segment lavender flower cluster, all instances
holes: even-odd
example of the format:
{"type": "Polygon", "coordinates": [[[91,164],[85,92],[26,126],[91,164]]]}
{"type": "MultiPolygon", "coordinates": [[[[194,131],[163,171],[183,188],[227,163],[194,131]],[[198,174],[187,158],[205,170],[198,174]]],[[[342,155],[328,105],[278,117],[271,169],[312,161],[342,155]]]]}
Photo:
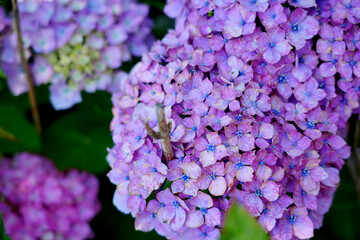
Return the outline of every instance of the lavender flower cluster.
{"type": "MultiPolygon", "coordinates": [[[[124,61],[129,61],[132,55],[140,56],[147,51],[153,41],[151,33],[152,22],[147,16],[150,8],[146,5],[138,3],[134,0],[56,0],[52,1],[40,0],[27,0],[19,2],[19,8],[23,40],[26,50],[26,55],[30,62],[36,85],[50,83],[50,99],[55,109],[59,110],[69,108],[82,101],[81,91],[93,92],[97,90],[106,90],[112,92],[117,90],[118,83],[124,74],[116,71],[124,61]]],[[[15,31],[0,8],[0,33],[2,40],[0,38],[0,66],[8,78],[9,87],[14,95],[18,95],[28,90],[25,74],[20,64],[15,31]]]]}
{"type": "Polygon", "coordinates": [[[115,146],[109,152],[108,161],[112,168],[108,175],[112,183],[117,185],[113,202],[119,210],[136,218],[135,229],[144,231],[155,229],[157,233],[171,239],[218,239],[223,226],[225,214],[232,203],[241,204],[261,225],[270,235],[272,239],[306,239],[313,236],[313,231],[321,226],[324,214],[328,211],[335,191],[339,183],[339,171],[351,153],[343,138],[346,134],[347,122],[351,114],[359,110],[360,62],[360,32],[358,24],[360,20],[360,0],[287,0],[168,0],[164,10],[167,15],[176,19],[175,29],[169,31],[162,41],[156,42],[152,48],[133,69],[128,78],[122,78],[122,89],[113,95],[113,120],[111,126],[115,146]],[[164,161],[160,140],[150,138],[145,127],[145,122],[157,132],[158,128],[155,103],[162,103],[165,107],[166,120],[171,124],[170,135],[175,158],[168,162],[164,161]]]}
{"type": "Polygon", "coordinates": [[[90,227],[89,222],[96,214],[100,210],[100,205],[97,199],[99,184],[97,178],[85,172],[80,172],[76,170],[71,170],[67,172],[58,172],[56,168],[51,161],[46,158],[28,153],[18,153],[11,159],[3,158],[0,164],[0,213],[3,215],[6,227],[6,231],[13,240],[31,240],[35,239],[58,240],[76,240],[87,239],[93,235],[90,227]]]}

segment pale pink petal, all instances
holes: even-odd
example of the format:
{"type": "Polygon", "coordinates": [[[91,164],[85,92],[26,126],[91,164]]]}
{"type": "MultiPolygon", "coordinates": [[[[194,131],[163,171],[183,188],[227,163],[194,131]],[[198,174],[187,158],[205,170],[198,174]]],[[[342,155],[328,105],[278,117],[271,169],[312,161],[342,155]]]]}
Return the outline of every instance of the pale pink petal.
{"type": "Polygon", "coordinates": [[[204,219],[203,214],[199,211],[198,210],[194,212],[187,215],[186,223],[185,223],[187,227],[194,228],[200,227],[200,226],[204,224],[204,219]]]}
{"type": "Polygon", "coordinates": [[[260,127],[259,131],[262,138],[266,139],[270,139],[272,138],[274,133],[274,129],[272,124],[264,123],[260,126],[260,127]]]}
{"type": "Polygon", "coordinates": [[[265,186],[264,183],[261,189],[262,192],[264,197],[265,198],[270,201],[274,201],[278,199],[279,195],[279,185],[272,181],[269,181],[265,183],[265,186]]]}
{"type": "Polygon", "coordinates": [[[250,134],[246,134],[239,140],[238,145],[238,146],[240,150],[245,152],[247,151],[251,151],[255,146],[254,147],[255,140],[250,134]]]}
{"type": "Polygon", "coordinates": [[[182,208],[178,208],[177,207],[176,212],[174,219],[171,222],[171,229],[175,231],[177,231],[184,225],[186,218],[186,213],[184,209],[182,208]]]}
{"type": "Polygon", "coordinates": [[[293,225],[294,235],[300,239],[307,239],[313,237],[313,233],[314,229],[313,224],[311,220],[308,216],[302,215],[304,216],[297,216],[297,218],[294,224],[293,225]]]}
{"type": "Polygon", "coordinates": [[[206,225],[210,226],[214,226],[222,224],[221,223],[221,214],[219,209],[214,207],[215,208],[208,209],[206,214],[205,217],[205,221],[206,225]]]}
{"type": "Polygon", "coordinates": [[[215,180],[211,181],[209,188],[210,193],[215,196],[220,196],[224,194],[227,186],[226,183],[225,179],[222,177],[216,177],[215,180]]]}
{"type": "Polygon", "coordinates": [[[203,167],[206,167],[211,165],[215,163],[216,161],[214,154],[214,152],[205,150],[206,151],[201,152],[200,160],[203,165],[203,167]]]}
{"type": "Polygon", "coordinates": [[[174,181],[171,186],[171,189],[173,193],[178,193],[183,191],[185,187],[184,183],[182,179],[181,179],[174,181]]]}
{"type": "Polygon", "coordinates": [[[225,157],[229,155],[228,154],[226,147],[223,145],[218,145],[216,148],[215,152],[215,156],[214,154],[216,160],[220,160],[225,157]]]}
{"type": "Polygon", "coordinates": [[[265,165],[260,165],[256,171],[256,174],[257,178],[264,181],[270,178],[272,174],[272,169],[265,165]]]}
{"type": "Polygon", "coordinates": [[[245,194],[243,199],[243,203],[245,207],[248,211],[250,213],[254,216],[259,216],[262,211],[263,211],[264,205],[261,199],[254,193],[247,193],[249,194],[245,194]]]}
{"type": "Polygon", "coordinates": [[[243,167],[236,172],[236,177],[239,181],[244,182],[251,182],[253,177],[253,173],[254,171],[251,167],[247,166],[245,166],[243,167]]]}

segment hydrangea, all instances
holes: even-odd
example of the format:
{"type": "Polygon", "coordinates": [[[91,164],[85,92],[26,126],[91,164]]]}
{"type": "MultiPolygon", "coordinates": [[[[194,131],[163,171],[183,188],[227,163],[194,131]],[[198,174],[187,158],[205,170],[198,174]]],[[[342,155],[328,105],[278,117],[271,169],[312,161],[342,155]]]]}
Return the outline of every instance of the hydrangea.
{"type": "Polygon", "coordinates": [[[96,215],[100,208],[100,204],[97,198],[99,187],[99,183],[96,177],[85,172],[80,172],[77,170],[71,170],[64,172],[59,172],[51,161],[44,157],[28,153],[18,153],[11,159],[3,158],[0,163],[0,212],[3,216],[6,224],[6,231],[12,239],[87,239],[93,236],[89,223],[92,218],[96,215]]]}
{"type": "Polygon", "coordinates": [[[162,40],[155,43],[151,49],[123,80],[121,90],[112,95],[114,119],[111,128],[115,145],[109,152],[107,160],[112,168],[108,176],[117,187],[114,196],[114,205],[122,212],[134,216],[136,230],[148,231],[155,229],[157,233],[170,239],[218,239],[224,223],[224,217],[231,204],[241,204],[274,239],[307,239],[313,236],[315,229],[321,227],[324,214],[329,210],[335,190],[339,183],[339,172],[351,152],[342,137],[349,117],[359,109],[358,47],[360,15],[358,17],[359,1],[293,1],[277,0],[245,1],[169,0],[164,10],[168,16],[175,18],[175,27],[162,40]],[[155,181],[157,187],[150,193],[148,183],[139,180],[138,172],[148,172],[148,167],[142,162],[149,157],[166,166],[160,173],[156,167],[153,172],[164,176],[161,182],[155,181]],[[167,159],[162,144],[165,140],[149,133],[159,131],[157,112],[161,103],[169,130],[174,157],[167,159]],[[133,124],[148,125],[151,130],[144,134],[143,127],[131,128],[133,124]],[[169,196],[166,201],[159,199],[164,195],[169,196]],[[135,135],[140,142],[133,145],[135,135]],[[126,149],[127,154],[118,149],[126,149]]]}
{"type": "MultiPolygon", "coordinates": [[[[134,0],[67,0],[63,1],[59,0],[50,1],[40,0],[38,1],[19,1],[20,18],[24,45],[26,53],[34,79],[35,85],[50,84],[50,100],[55,109],[59,110],[69,108],[82,101],[81,91],[92,92],[99,90],[104,90],[112,92],[117,91],[122,78],[122,73],[117,71],[123,62],[131,60],[132,56],[140,57],[149,47],[153,41],[151,33],[152,22],[147,16],[150,8],[146,5],[138,3],[134,0]]],[[[0,65],[3,71],[7,76],[10,89],[14,95],[18,95],[28,90],[24,72],[21,66],[14,29],[10,23],[12,15],[7,19],[0,8],[0,65]]]]}

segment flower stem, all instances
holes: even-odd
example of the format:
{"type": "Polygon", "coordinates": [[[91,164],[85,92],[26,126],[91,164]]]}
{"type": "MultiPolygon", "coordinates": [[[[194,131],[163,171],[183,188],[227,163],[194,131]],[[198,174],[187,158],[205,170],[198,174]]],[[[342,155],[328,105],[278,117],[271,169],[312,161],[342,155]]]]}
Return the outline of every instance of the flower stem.
{"type": "Polygon", "coordinates": [[[17,0],[12,0],[13,11],[14,15],[14,20],[15,30],[17,37],[17,41],[20,58],[22,67],[24,69],[26,76],[27,83],[29,88],[28,95],[30,103],[33,119],[36,129],[37,133],[40,135],[42,131],[40,116],[38,109],[35,90],[33,77],[30,70],[25,54],[22,38],[19,15],[18,4],[17,0]]]}

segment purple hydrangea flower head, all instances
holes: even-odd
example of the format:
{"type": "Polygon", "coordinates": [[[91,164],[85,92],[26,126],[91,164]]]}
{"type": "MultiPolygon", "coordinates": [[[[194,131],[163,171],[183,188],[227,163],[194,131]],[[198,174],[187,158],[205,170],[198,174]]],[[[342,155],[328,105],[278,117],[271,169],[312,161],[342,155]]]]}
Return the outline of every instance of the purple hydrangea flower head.
{"type": "Polygon", "coordinates": [[[16,154],[12,159],[3,158],[0,163],[0,195],[6,200],[1,202],[0,207],[0,211],[6,223],[6,230],[10,237],[14,239],[30,239],[53,238],[57,237],[69,239],[87,239],[94,236],[88,222],[95,216],[100,209],[100,205],[97,197],[99,186],[98,181],[96,177],[85,172],[80,172],[77,170],[70,170],[66,172],[59,172],[50,160],[44,157],[24,152],[16,154]]]}
{"type": "MultiPolygon", "coordinates": [[[[357,1],[314,1],[314,0],[293,1],[168,0],[164,12],[175,19],[175,25],[161,41],[157,41],[149,52],[143,55],[142,61],[135,66],[128,75],[119,76],[118,87],[123,86],[112,95],[114,117],[111,126],[115,146],[110,150],[108,160],[112,169],[108,178],[117,186],[114,197],[114,205],[121,211],[135,218],[135,228],[144,231],[154,230],[169,239],[218,239],[224,225],[225,216],[232,203],[238,203],[256,218],[273,239],[306,239],[312,237],[315,229],[321,227],[324,214],[329,210],[333,195],[339,183],[339,172],[351,151],[344,140],[348,120],[353,113],[359,113],[360,82],[357,74],[358,68],[357,50],[359,36],[356,16],[357,1]],[[156,109],[160,102],[164,107],[165,121],[169,130],[170,148],[173,150],[174,158],[168,156],[163,145],[165,140],[148,130],[146,124],[155,132],[160,130],[156,109]],[[347,12],[343,9],[344,2],[350,3],[355,7],[347,12]],[[339,7],[341,10],[331,11],[331,8],[339,7]]],[[[6,58],[14,59],[11,49],[6,53],[6,58]]],[[[50,68],[38,75],[45,76],[51,72],[50,68]]],[[[92,44],[101,46],[101,43],[92,39],[92,44]]],[[[117,36],[108,36],[117,41],[117,36]]]]}
{"type": "MultiPolygon", "coordinates": [[[[124,62],[129,61],[132,55],[139,57],[147,50],[153,40],[150,31],[152,23],[147,17],[149,10],[148,6],[138,3],[134,0],[128,1],[95,1],[91,0],[77,1],[73,0],[69,1],[54,0],[53,1],[19,1],[19,7],[22,31],[27,60],[36,59],[31,62],[31,69],[34,76],[35,85],[50,84],[50,101],[56,110],[66,109],[82,101],[81,96],[81,91],[93,92],[97,90],[106,90],[110,92],[116,91],[118,87],[116,83],[115,72],[124,62]],[[59,84],[57,75],[61,75],[63,84],[59,84]]],[[[0,9],[0,30],[2,34],[1,40],[6,44],[0,44],[0,63],[1,67],[8,78],[8,83],[13,94],[18,95],[28,90],[26,82],[17,80],[13,77],[21,67],[14,30],[8,18],[4,14],[3,9],[0,9]],[[6,64],[11,64],[14,68],[7,68],[6,64]]]]}

